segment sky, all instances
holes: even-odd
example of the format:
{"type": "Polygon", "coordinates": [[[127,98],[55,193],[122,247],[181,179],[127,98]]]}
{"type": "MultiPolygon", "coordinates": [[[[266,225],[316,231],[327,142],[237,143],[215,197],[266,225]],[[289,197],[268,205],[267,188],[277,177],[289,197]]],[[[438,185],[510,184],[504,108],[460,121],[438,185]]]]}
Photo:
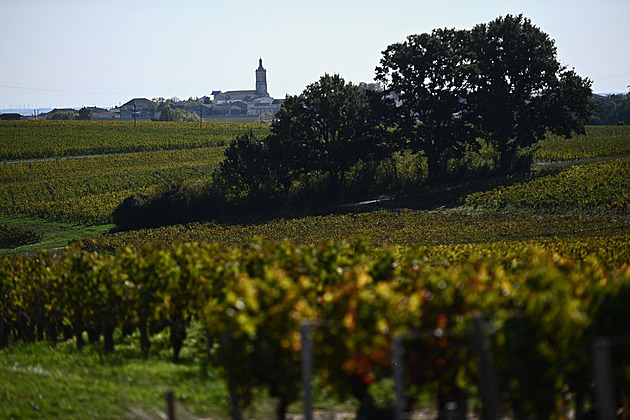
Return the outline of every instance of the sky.
{"type": "Polygon", "coordinates": [[[559,62],[593,81],[593,92],[627,92],[630,81],[630,0],[380,0],[257,0],[133,0],[0,0],[0,108],[79,107],[85,106],[114,107],[135,97],[187,98],[208,95],[215,90],[254,89],[259,57],[267,71],[268,92],[276,99],[298,94],[325,73],[340,74],[348,83],[372,82],[384,49],[391,44],[405,41],[408,35],[429,32],[436,28],[468,29],[507,14],[523,14],[555,40],[559,62]]]}

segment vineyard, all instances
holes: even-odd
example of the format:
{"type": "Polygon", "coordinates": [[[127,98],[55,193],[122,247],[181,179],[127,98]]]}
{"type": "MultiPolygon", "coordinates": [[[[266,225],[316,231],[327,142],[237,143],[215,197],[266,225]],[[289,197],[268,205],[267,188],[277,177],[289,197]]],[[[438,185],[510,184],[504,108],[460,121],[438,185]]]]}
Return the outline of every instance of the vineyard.
{"type": "Polygon", "coordinates": [[[200,127],[198,123],[184,123],[141,121],[136,124],[126,121],[1,121],[0,125],[0,161],[52,157],[79,156],[102,154],[140,152],[180,149],[192,149],[204,147],[223,147],[237,135],[251,129],[267,131],[268,127],[250,123],[205,123],[200,127]]]}
{"type": "MultiPolygon", "coordinates": [[[[303,321],[310,321],[315,381],[319,400],[379,411],[391,409],[395,392],[392,380],[393,341],[403,340],[404,410],[456,401],[479,414],[483,412],[480,360],[470,347],[472,321],[481,318],[496,373],[500,410],[519,418],[564,418],[596,409],[592,346],[598,336],[622,337],[630,333],[627,324],[630,289],[630,128],[622,127],[587,127],[587,135],[568,140],[551,136],[541,143],[535,158],[566,164],[568,168],[466,196],[461,208],[425,211],[401,209],[280,219],[249,225],[198,223],[80,238],[63,249],[0,257],[0,418],[122,418],[119,394],[148,386],[131,381],[125,372],[115,379],[100,378],[112,407],[99,414],[88,406],[98,399],[80,370],[72,374],[75,391],[83,394],[62,407],[37,402],[70,392],[45,390],[62,379],[53,366],[32,365],[20,358],[45,348],[46,357],[59,353],[69,360],[86,360],[85,372],[100,364],[114,371],[139,363],[146,372],[170,358],[169,369],[178,369],[159,390],[174,382],[176,395],[192,393],[190,384],[216,387],[218,395],[203,404],[198,396],[179,398],[177,402],[199,417],[241,418],[262,399],[275,402],[279,413],[300,411],[303,321]],[[37,394],[23,388],[31,380],[37,394]]],[[[221,160],[227,143],[244,130],[267,130],[258,125],[154,123],[17,121],[0,123],[0,213],[92,224],[110,222],[113,209],[130,194],[149,194],[172,182],[204,183],[221,160]]],[[[630,372],[627,345],[617,345],[611,355],[617,402],[629,401],[630,372]]],[[[0,226],[2,241],[36,242],[41,232],[0,226]]],[[[145,406],[161,405],[157,391],[142,396],[145,406]]],[[[245,417],[270,418],[270,413],[245,417]]]]}
{"type": "MultiPolygon", "coordinates": [[[[120,202],[132,194],[150,194],[167,184],[184,180],[190,182],[205,182],[222,159],[225,146],[239,134],[249,130],[268,132],[268,127],[257,124],[206,123],[201,127],[192,123],[164,123],[143,121],[134,126],[132,122],[109,121],[2,121],[0,127],[0,213],[7,215],[24,215],[44,219],[87,224],[111,224],[111,214],[120,202]]],[[[599,211],[618,210],[625,212],[628,208],[628,159],[613,159],[604,163],[577,167],[556,178],[552,176],[508,189],[473,195],[466,200],[468,204],[485,208],[531,208],[537,210],[562,212],[587,209],[599,211]],[[573,191],[576,182],[584,186],[573,191]],[[542,190],[547,191],[542,197],[537,193],[542,190]]],[[[542,160],[566,160],[627,154],[630,147],[630,129],[623,126],[610,127],[587,127],[587,134],[569,140],[552,136],[542,142],[536,156],[542,160]]]]}
{"type": "MultiPolygon", "coordinates": [[[[213,357],[222,367],[230,387],[234,411],[250,404],[255,389],[264,387],[287,404],[299,398],[300,323],[306,319],[329,327],[314,331],[316,370],[340,398],[350,393],[362,401],[369,386],[389,376],[392,338],[431,331],[427,338],[406,344],[407,387],[452,396],[465,389],[474,395],[478,378],[477,362],[461,335],[469,328],[471,317],[482,314],[496,331],[489,335],[505,407],[548,418],[563,415],[589,386],[590,344],[595,336],[630,333],[620,329],[628,315],[626,300],[630,291],[629,236],[622,237],[546,242],[547,250],[522,244],[460,245],[424,248],[373,248],[361,241],[351,243],[330,242],[316,246],[256,241],[247,246],[222,248],[216,245],[191,243],[164,249],[153,245],[122,250],[115,255],[92,253],[71,246],[59,254],[42,253],[35,259],[26,257],[6,258],[2,263],[2,300],[0,345],[7,346],[11,339],[27,342],[74,337],[78,347],[101,341],[105,354],[115,352],[115,338],[132,323],[140,332],[140,347],[146,356],[151,348],[151,335],[166,327],[169,331],[173,359],[178,360],[191,319],[199,320],[211,338],[220,344],[213,357]],[[520,370],[516,360],[527,360],[528,372],[520,370]]],[[[622,383],[630,380],[622,368],[628,362],[625,357],[614,361],[622,383]]],[[[418,396],[409,393],[410,402],[418,396]]]]}
{"type": "Polygon", "coordinates": [[[104,252],[112,252],[131,244],[136,245],[155,244],[166,247],[179,242],[206,242],[217,243],[223,246],[245,246],[256,237],[271,241],[289,240],[306,245],[317,244],[328,240],[351,241],[361,238],[378,247],[423,245],[470,244],[508,241],[515,242],[556,238],[586,238],[598,236],[613,236],[630,231],[630,222],[629,218],[602,215],[565,217],[557,215],[533,215],[502,212],[418,211],[403,210],[396,212],[382,210],[367,213],[305,217],[293,219],[280,219],[261,224],[243,225],[224,225],[211,223],[182,225],[117,233],[82,239],[81,243],[84,248],[104,252]]]}
{"type": "Polygon", "coordinates": [[[470,205],[496,209],[521,208],[530,209],[547,213],[563,213],[579,211],[627,213],[630,209],[630,158],[620,158],[576,166],[556,175],[551,175],[526,182],[485,192],[473,194],[466,198],[466,203],[470,205]]]}
{"type": "Polygon", "coordinates": [[[222,157],[222,148],[204,148],[180,150],[136,153],[89,157],[74,159],[46,160],[0,165],[1,192],[0,211],[9,214],[18,214],[34,216],[46,219],[66,220],[84,223],[111,223],[111,213],[123,199],[134,193],[149,193],[165,183],[183,180],[190,182],[207,180],[222,157]]]}
{"type": "Polygon", "coordinates": [[[26,121],[8,123],[3,121],[0,125],[0,144],[7,149],[0,152],[0,181],[0,213],[31,216],[39,218],[88,224],[111,224],[111,214],[121,201],[132,194],[150,194],[163,185],[180,181],[193,182],[207,180],[222,158],[225,147],[235,136],[247,130],[267,130],[255,124],[207,123],[201,128],[190,123],[167,124],[155,122],[142,122],[135,127],[130,122],[26,121]]]}
{"type": "Polygon", "coordinates": [[[626,126],[587,126],[585,135],[578,135],[568,139],[559,136],[549,135],[546,140],[541,141],[535,156],[540,160],[556,161],[561,160],[586,159],[605,156],[626,155],[630,153],[630,129],[626,126]]]}

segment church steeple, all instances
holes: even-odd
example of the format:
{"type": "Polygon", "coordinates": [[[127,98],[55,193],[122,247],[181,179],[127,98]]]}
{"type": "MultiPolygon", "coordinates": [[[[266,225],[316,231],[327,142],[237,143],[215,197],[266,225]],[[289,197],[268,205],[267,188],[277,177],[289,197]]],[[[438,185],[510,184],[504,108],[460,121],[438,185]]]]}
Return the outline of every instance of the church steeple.
{"type": "Polygon", "coordinates": [[[262,62],[262,58],[259,58],[259,66],[256,72],[256,94],[260,96],[268,96],[267,87],[266,75],[266,71],[263,67],[262,62]]]}

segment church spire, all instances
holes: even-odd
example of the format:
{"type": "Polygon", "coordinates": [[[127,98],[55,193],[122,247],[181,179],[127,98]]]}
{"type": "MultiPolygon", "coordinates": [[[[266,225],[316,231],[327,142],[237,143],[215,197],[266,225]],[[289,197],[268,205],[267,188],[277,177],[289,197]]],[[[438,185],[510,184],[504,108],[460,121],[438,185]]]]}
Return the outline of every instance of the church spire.
{"type": "Polygon", "coordinates": [[[256,72],[256,95],[264,97],[268,96],[266,76],[266,71],[262,65],[262,58],[259,58],[259,66],[256,72]]]}

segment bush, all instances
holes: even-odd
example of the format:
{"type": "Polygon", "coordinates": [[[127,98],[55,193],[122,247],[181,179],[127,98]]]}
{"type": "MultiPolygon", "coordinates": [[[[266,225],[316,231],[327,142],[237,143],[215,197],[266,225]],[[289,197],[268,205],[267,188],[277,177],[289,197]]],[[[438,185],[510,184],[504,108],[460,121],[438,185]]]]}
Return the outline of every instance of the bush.
{"type": "Polygon", "coordinates": [[[77,117],[77,113],[73,111],[59,110],[57,111],[53,111],[52,113],[48,115],[47,119],[50,120],[75,120],[77,117]]]}
{"type": "Polygon", "coordinates": [[[43,232],[33,229],[22,227],[4,225],[0,225],[0,248],[15,248],[20,246],[38,242],[43,237],[43,232]]]}

